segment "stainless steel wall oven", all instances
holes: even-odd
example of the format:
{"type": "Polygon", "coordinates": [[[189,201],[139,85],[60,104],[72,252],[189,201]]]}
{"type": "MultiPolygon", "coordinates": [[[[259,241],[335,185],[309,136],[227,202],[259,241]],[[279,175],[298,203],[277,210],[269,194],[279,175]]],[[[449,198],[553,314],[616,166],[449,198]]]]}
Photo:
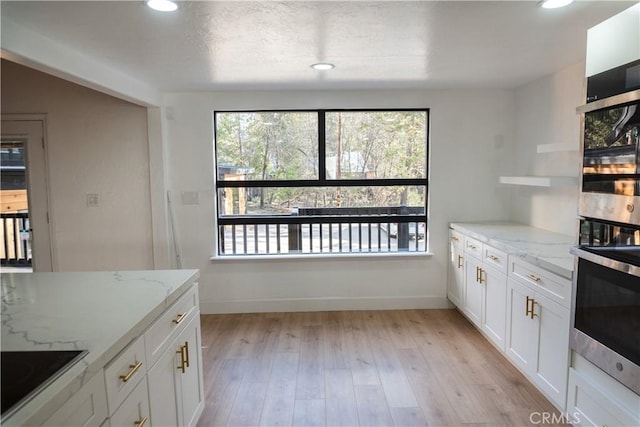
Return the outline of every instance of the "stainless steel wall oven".
{"type": "Polygon", "coordinates": [[[640,395],[640,60],[589,78],[587,82],[587,104],[577,109],[583,116],[581,189],[579,207],[580,222],[578,244],[571,252],[576,256],[573,284],[572,319],[570,343],[571,348],[630,389],[640,395]]]}
{"type": "Polygon", "coordinates": [[[633,63],[588,79],[588,93],[594,85],[600,92],[593,93],[592,97],[597,100],[586,104],[577,110],[583,114],[582,174],[579,212],[582,217],[597,218],[618,222],[640,224],[640,60],[633,63]],[[634,89],[623,93],[618,93],[622,88],[634,89]]]}
{"type": "Polygon", "coordinates": [[[640,227],[609,223],[595,220],[583,219],[580,226],[579,246],[571,251],[576,255],[576,275],[574,279],[574,296],[572,306],[572,324],[570,341],[572,349],[586,358],[635,392],[640,394],[640,227]]]}

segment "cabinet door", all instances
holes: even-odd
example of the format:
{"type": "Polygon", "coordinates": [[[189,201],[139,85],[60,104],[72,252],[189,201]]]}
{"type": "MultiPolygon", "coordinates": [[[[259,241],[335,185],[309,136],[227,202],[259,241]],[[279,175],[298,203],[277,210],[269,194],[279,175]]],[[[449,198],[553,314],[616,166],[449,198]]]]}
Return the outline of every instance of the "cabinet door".
{"type": "Polygon", "coordinates": [[[461,249],[460,249],[453,244],[451,244],[450,253],[450,257],[448,277],[448,297],[451,302],[456,305],[459,309],[463,309],[463,296],[465,275],[464,268],[464,257],[461,249]]]}
{"type": "Polygon", "coordinates": [[[527,312],[532,302],[527,303],[527,298],[533,298],[535,293],[527,287],[512,279],[508,279],[507,294],[507,323],[506,348],[506,354],[513,362],[517,366],[528,375],[532,375],[537,343],[537,322],[531,319],[527,312]]]}
{"type": "Polygon", "coordinates": [[[176,426],[181,425],[178,404],[178,394],[176,381],[177,377],[176,373],[180,364],[179,357],[177,353],[178,347],[174,341],[162,354],[147,375],[147,379],[149,388],[151,421],[152,425],[159,426],[176,426]]]}
{"type": "Polygon", "coordinates": [[[486,263],[482,273],[485,291],[484,300],[482,329],[486,336],[493,341],[495,345],[503,351],[505,350],[506,316],[507,294],[507,276],[493,268],[487,268],[486,263]]]}
{"type": "Polygon", "coordinates": [[[466,256],[465,267],[466,278],[464,286],[464,312],[471,321],[481,329],[482,311],[484,292],[484,285],[480,282],[481,262],[472,257],[466,256]]]}
{"type": "Polygon", "coordinates": [[[560,407],[565,408],[566,399],[567,381],[570,354],[569,349],[569,339],[570,313],[568,309],[536,292],[533,310],[539,326],[538,332],[536,361],[533,380],[540,389],[560,407]]]}
{"type": "Polygon", "coordinates": [[[181,394],[183,425],[188,426],[195,426],[203,410],[204,406],[203,374],[202,367],[201,342],[200,316],[198,311],[195,316],[180,335],[177,340],[177,344],[183,348],[185,359],[188,364],[184,370],[176,370],[176,374],[181,386],[181,394]]]}

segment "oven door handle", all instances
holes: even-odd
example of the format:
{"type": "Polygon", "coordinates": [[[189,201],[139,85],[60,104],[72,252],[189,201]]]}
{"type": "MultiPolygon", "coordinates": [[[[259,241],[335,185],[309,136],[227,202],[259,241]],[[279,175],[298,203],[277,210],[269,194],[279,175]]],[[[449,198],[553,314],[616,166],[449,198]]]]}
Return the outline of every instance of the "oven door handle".
{"type": "Polygon", "coordinates": [[[640,278],[640,267],[602,256],[573,246],[570,250],[572,254],[584,259],[603,266],[609,268],[617,270],[623,273],[632,275],[640,278]]]}

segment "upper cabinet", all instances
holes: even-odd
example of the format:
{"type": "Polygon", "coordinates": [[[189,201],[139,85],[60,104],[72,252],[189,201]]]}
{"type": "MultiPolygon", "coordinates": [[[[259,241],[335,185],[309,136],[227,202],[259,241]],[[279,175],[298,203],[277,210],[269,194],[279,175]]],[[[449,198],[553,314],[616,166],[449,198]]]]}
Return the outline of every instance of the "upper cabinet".
{"type": "Polygon", "coordinates": [[[638,15],[640,11],[640,3],[637,4],[588,30],[587,35],[586,69],[586,78],[594,75],[640,59],[640,25],[638,21],[638,15]]]}

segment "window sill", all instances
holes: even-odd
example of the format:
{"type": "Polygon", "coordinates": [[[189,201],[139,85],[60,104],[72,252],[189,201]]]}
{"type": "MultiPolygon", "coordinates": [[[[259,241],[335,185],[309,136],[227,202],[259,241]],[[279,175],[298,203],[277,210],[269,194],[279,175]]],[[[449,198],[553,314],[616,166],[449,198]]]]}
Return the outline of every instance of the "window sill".
{"type": "Polygon", "coordinates": [[[378,260],[383,259],[393,259],[393,260],[405,258],[430,258],[435,254],[431,252],[406,252],[404,253],[329,253],[315,254],[269,255],[260,255],[224,256],[213,256],[209,258],[213,262],[224,262],[239,261],[243,262],[260,261],[276,261],[305,260],[310,261],[329,260],[353,260],[374,259],[378,260]]]}

